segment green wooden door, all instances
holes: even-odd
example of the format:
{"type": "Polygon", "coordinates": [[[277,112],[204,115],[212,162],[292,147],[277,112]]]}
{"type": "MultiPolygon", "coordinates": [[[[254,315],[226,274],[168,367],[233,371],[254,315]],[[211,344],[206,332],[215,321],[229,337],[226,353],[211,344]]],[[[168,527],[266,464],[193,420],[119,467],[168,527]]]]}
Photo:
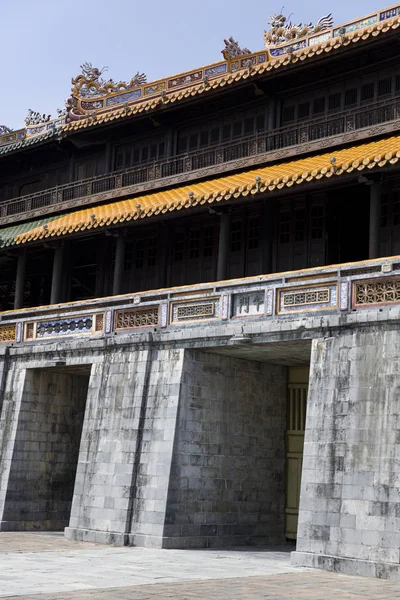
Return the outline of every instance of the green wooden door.
{"type": "Polygon", "coordinates": [[[297,532],[300,492],[305,427],[309,372],[308,368],[298,367],[289,368],[288,387],[287,421],[286,442],[286,468],[285,491],[285,534],[287,539],[296,539],[297,532]]]}

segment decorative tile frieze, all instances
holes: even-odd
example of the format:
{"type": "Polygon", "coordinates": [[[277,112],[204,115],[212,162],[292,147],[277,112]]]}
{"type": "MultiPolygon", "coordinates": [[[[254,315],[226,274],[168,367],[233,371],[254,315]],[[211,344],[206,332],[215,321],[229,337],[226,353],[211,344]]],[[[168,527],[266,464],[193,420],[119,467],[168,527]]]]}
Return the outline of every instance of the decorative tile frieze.
{"type": "Polygon", "coordinates": [[[214,66],[215,67],[206,68],[203,74],[207,77],[211,77],[215,76],[220,75],[227,72],[227,63],[222,63],[222,64],[214,66]]]}
{"type": "Polygon", "coordinates": [[[160,307],[160,327],[163,328],[167,327],[168,323],[168,303],[166,302],[161,302],[160,307]]]}
{"type": "Polygon", "coordinates": [[[349,306],[349,282],[347,281],[341,281],[340,284],[340,290],[339,307],[341,311],[343,311],[348,310],[349,306]]]}
{"type": "Polygon", "coordinates": [[[41,321],[36,324],[36,339],[41,339],[55,337],[59,337],[92,333],[94,321],[93,315],[85,315],[76,317],[59,319],[55,320],[41,321]]]}
{"type": "Polygon", "coordinates": [[[107,98],[106,103],[106,107],[113,106],[134,100],[140,98],[142,93],[141,89],[136,89],[134,90],[125,92],[118,95],[107,98]]]}
{"type": "Polygon", "coordinates": [[[109,310],[105,312],[105,333],[107,334],[111,333],[112,329],[113,319],[113,311],[109,310]]]}
{"type": "Polygon", "coordinates": [[[257,316],[263,316],[265,307],[265,293],[262,291],[258,291],[254,292],[244,293],[233,295],[233,309],[232,313],[234,317],[257,316]]]}
{"type": "Polygon", "coordinates": [[[381,21],[382,21],[393,18],[399,15],[400,15],[400,6],[399,6],[380,12],[379,19],[381,21]]]}
{"type": "Polygon", "coordinates": [[[278,310],[279,314],[303,311],[310,311],[337,308],[337,284],[328,286],[316,287],[317,286],[283,290],[279,290],[278,310]]]}
{"type": "Polygon", "coordinates": [[[274,288],[267,288],[265,292],[265,305],[266,309],[265,312],[266,316],[272,316],[274,311],[274,298],[275,292],[274,288]]]}
{"type": "Polygon", "coordinates": [[[357,282],[353,283],[353,307],[356,308],[364,306],[393,304],[400,303],[400,278],[386,280],[357,282]]]}
{"type": "Polygon", "coordinates": [[[376,14],[369,17],[347,24],[334,29],[333,33],[333,37],[337,37],[365,28],[363,27],[368,27],[378,22],[378,15],[376,14]]]}
{"type": "Polygon", "coordinates": [[[221,319],[224,320],[228,320],[229,316],[229,298],[230,298],[228,294],[223,294],[221,297],[221,319]]]}
{"type": "Polygon", "coordinates": [[[220,308],[220,303],[219,298],[209,298],[211,299],[201,300],[193,302],[180,302],[172,303],[171,308],[171,323],[198,321],[214,319],[219,318],[220,308]]]}
{"type": "Polygon", "coordinates": [[[175,78],[168,81],[168,89],[173,89],[173,88],[192,84],[198,81],[201,81],[203,77],[203,70],[192,72],[175,78]]]}
{"type": "Polygon", "coordinates": [[[119,330],[122,329],[131,329],[147,327],[157,327],[159,322],[159,307],[158,306],[150,306],[141,308],[127,309],[116,311],[115,320],[115,329],[119,330]]]}

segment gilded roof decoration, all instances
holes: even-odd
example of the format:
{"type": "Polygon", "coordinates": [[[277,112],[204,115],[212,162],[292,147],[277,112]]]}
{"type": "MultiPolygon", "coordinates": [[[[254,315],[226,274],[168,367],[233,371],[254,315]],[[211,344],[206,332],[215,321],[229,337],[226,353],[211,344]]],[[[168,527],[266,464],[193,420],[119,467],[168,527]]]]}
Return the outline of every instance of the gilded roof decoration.
{"type": "Polygon", "coordinates": [[[42,239],[63,236],[71,233],[115,225],[180,210],[203,206],[226,200],[248,197],[261,193],[265,193],[325,178],[335,177],[350,173],[356,173],[398,163],[400,156],[400,135],[389,138],[334,151],[333,157],[332,152],[286,162],[176,188],[162,191],[112,203],[87,208],[49,219],[45,226],[35,227],[15,237],[15,243],[20,244],[42,239]]]}
{"type": "Polygon", "coordinates": [[[88,63],[81,65],[82,73],[73,79],[72,96],[66,100],[66,111],[58,111],[57,118],[48,120],[45,114],[42,119],[36,118],[37,112],[31,115],[33,121],[41,122],[13,132],[0,133],[0,155],[26,146],[29,138],[35,136],[43,140],[52,131],[59,130],[59,135],[67,135],[73,131],[150,111],[175,102],[213,91],[252,77],[256,77],[282,67],[294,66],[302,61],[348,47],[353,44],[396,29],[400,26],[400,4],[338,26],[328,28],[332,25],[331,14],[321,18],[315,26],[311,24],[294,26],[282,15],[274,15],[270,21],[272,28],[266,35],[269,46],[263,51],[247,54],[248,48],[241,48],[233,38],[226,39],[226,47],[222,52],[227,52],[224,61],[168,78],[146,84],[146,75],[137,73],[129,82],[104,81],[101,76],[106,68],[100,70],[88,63]]]}
{"type": "Polygon", "coordinates": [[[271,28],[267,31],[264,31],[264,42],[266,47],[279,45],[289,41],[291,41],[299,39],[325,31],[333,27],[333,18],[331,13],[323,17],[322,16],[314,26],[312,23],[306,24],[294,24],[281,14],[272,14],[268,22],[271,28]]]}
{"type": "Polygon", "coordinates": [[[108,67],[104,67],[100,70],[92,65],[90,62],[84,62],[81,66],[81,74],[72,79],[72,96],[78,98],[90,98],[107,95],[113,92],[130,89],[142,85],[147,82],[146,74],[137,72],[129,82],[122,81],[116,82],[112,79],[105,80],[101,77],[102,73],[108,70],[108,67]]]}
{"type": "Polygon", "coordinates": [[[221,51],[225,60],[230,60],[230,59],[251,54],[251,52],[247,47],[241,48],[236,40],[231,36],[228,40],[224,39],[225,48],[221,51]]]}
{"type": "Polygon", "coordinates": [[[42,114],[36,111],[31,110],[33,109],[28,109],[28,113],[25,119],[25,123],[27,127],[31,126],[32,125],[38,125],[49,122],[51,119],[51,115],[42,114]]]}

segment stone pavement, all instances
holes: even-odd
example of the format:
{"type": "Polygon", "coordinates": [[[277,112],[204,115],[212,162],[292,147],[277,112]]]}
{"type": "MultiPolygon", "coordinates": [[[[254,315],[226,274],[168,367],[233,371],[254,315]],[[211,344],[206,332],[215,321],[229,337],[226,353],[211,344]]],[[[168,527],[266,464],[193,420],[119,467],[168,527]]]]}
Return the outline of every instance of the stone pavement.
{"type": "Polygon", "coordinates": [[[16,598],[23,600],[160,600],[171,598],[179,600],[306,600],[400,600],[400,583],[346,576],[290,567],[288,552],[282,549],[274,551],[251,549],[197,551],[153,550],[138,548],[118,548],[66,541],[59,535],[32,533],[0,533],[0,598],[16,598]]]}

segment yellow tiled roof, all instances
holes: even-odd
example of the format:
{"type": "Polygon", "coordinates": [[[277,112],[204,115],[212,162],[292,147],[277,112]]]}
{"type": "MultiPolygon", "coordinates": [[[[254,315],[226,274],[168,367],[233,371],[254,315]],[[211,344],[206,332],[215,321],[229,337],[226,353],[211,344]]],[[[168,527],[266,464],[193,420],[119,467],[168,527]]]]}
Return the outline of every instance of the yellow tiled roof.
{"type": "Polygon", "coordinates": [[[390,19],[375,23],[362,29],[347,33],[344,37],[337,36],[327,41],[297,50],[290,56],[285,54],[277,58],[270,57],[268,62],[253,66],[249,69],[241,70],[234,73],[229,73],[210,81],[206,84],[202,82],[175,92],[169,92],[163,97],[158,97],[115,109],[111,109],[107,112],[92,115],[82,120],[74,121],[63,126],[62,131],[69,132],[113,121],[139,113],[145,113],[158,107],[169,104],[212,91],[255,76],[272,71],[278,68],[301,62],[309,58],[324,55],[334,50],[349,46],[362,40],[377,36],[400,27],[400,15],[390,19]]]}
{"type": "Polygon", "coordinates": [[[400,136],[395,136],[390,138],[376,141],[332,152],[291,161],[177,188],[72,212],[56,218],[51,222],[16,236],[15,242],[19,244],[41,239],[62,236],[75,232],[109,226],[149,217],[177,210],[188,209],[197,206],[271,191],[318,179],[384,166],[388,163],[396,164],[400,157],[400,136]]]}

